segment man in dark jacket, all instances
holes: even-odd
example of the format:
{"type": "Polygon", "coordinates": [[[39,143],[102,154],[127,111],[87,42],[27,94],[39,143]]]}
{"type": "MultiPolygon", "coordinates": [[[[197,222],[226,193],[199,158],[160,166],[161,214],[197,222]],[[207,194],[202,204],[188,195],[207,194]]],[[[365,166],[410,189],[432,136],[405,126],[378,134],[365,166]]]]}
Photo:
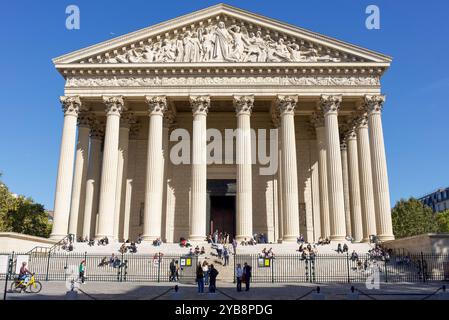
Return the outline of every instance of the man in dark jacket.
{"type": "Polygon", "coordinates": [[[215,293],[216,287],[216,279],[219,273],[216,269],[215,269],[213,264],[210,265],[209,276],[209,293],[215,293]]]}
{"type": "Polygon", "coordinates": [[[252,269],[250,265],[248,265],[245,261],[243,271],[243,275],[245,282],[246,287],[245,291],[249,291],[250,287],[251,269],[252,269]]]}

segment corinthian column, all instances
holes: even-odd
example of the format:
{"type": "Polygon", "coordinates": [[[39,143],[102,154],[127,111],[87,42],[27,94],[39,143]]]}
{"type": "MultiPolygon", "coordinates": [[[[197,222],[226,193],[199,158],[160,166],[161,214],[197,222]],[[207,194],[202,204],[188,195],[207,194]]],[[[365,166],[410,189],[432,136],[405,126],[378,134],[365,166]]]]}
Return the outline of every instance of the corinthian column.
{"type": "Polygon", "coordinates": [[[342,163],[343,185],[344,196],[345,218],[345,222],[346,234],[348,235],[352,235],[351,221],[350,212],[350,204],[349,187],[348,164],[347,150],[347,146],[346,142],[342,142],[341,145],[341,159],[342,163]]]}
{"type": "Polygon", "coordinates": [[[95,234],[95,228],[96,217],[98,210],[98,206],[100,183],[100,176],[102,160],[102,141],[104,137],[104,130],[103,125],[96,121],[93,120],[90,135],[90,144],[89,161],[86,185],[86,191],[84,211],[83,238],[88,237],[90,240],[95,234]]]}
{"type": "Polygon", "coordinates": [[[163,182],[164,173],[162,141],[163,136],[163,119],[164,113],[167,109],[167,102],[165,96],[147,96],[146,100],[148,104],[150,117],[149,122],[148,143],[147,162],[145,200],[144,215],[144,221],[143,238],[147,241],[152,241],[161,237],[163,182]]]}
{"type": "Polygon", "coordinates": [[[358,119],[357,134],[357,141],[359,156],[359,165],[360,185],[362,208],[363,230],[363,241],[365,242],[369,240],[369,235],[376,235],[375,207],[374,202],[371,161],[370,152],[367,119],[365,113],[358,119]]]}
{"type": "Polygon", "coordinates": [[[64,121],[57,177],[54,208],[54,217],[52,231],[50,238],[55,239],[59,239],[65,237],[68,231],[71,191],[72,186],[74,154],[75,150],[77,117],[81,106],[81,102],[78,96],[72,96],[70,97],[64,96],[60,98],[64,113],[64,121]]]}
{"type": "Polygon", "coordinates": [[[254,102],[254,96],[234,96],[234,105],[236,110],[237,122],[237,147],[236,151],[237,169],[237,191],[236,236],[236,240],[240,241],[251,238],[252,234],[252,175],[251,146],[251,132],[250,117],[254,102]]]}
{"type": "Polygon", "coordinates": [[[283,202],[283,241],[291,242],[296,240],[300,233],[299,226],[298,190],[297,173],[295,130],[294,119],[294,112],[298,98],[295,96],[278,96],[277,103],[280,112],[281,120],[281,134],[283,150],[282,160],[283,174],[282,180],[283,202]]]}
{"type": "Polygon", "coordinates": [[[319,187],[321,219],[321,237],[330,237],[330,227],[329,204],[329,197],[327,176],[327,172],[326,137],[325,132],[324,117],[322,113],[314,113],[312,120],[315,127],[316,132],[318,155],[319,187]]]}
{"type": "Polygon", "coordinates": [[[129,135],[130,129],[130,125],[135,121],[131,112],[127,112],[122,114],[120,123],[119,136],[118,153],[117,176],[115,200],[114,227],[114,239],[120,242],[120,238],[123,237],[123,232],[121,235],[120,233],[123,217],[126,183],[127,172],[128,156],[129,135]]]}
{"type": "Polygon", "coordinates": [[[333,96],[321,95],[321,107],[324,113],[325,123],[327,166],[328,181],[329,203],[330,216],[331,240],[341,241],[345,239],[346,232],[345,229],[345,212],[344,203],[343,182],[339,135],[338,120],[338,112],[342,98],[341,96],[333,96]]]}
{"type": "Polygon", "coordinates": [[[362,206],[361,204],[360,191],[360,187],[359,172],[358,161],[357,138],[355,131],[352,126],[347,133],[346,138],[347,143],[348,163],[348,176],[350,199],[352,236],[356,242],[362,241],[363,237],[362,206]]]}
{"type": "Polygon", "coordinates": [[[74,177],[72,191],[69,227],[69,233],[75,235],[75,240],[79,234],[80,234],[83,220],[84,212],[85,192],[87,172],[88,162],[89,141],[90,125],[90,115],[86,112],[80,112],[78,119],[78,134],[76,152],[74,177]]]}
{"type": "Polygon", "coordinates": [[[365,106],[368,113],[370,140],[370,146],[372,167],[374,195],[376,214],[377,235],[381,241],[392,240],[394,239],[391,217],[390,206],[390,200],[388,178],[384,142],[381,115],[382,107],[386,97],[380,95],[374,96],[365,95],[365,106]]]}
{"type": "Polygon", "coordinates": [[[206,119],[210,103],[210,96],[191,96],[190,99],[193,115],[192,159],[191,198],[190,240],[195,241],[203,241],[206,236],[206,204],[207,180],[206,135],[206,119]]]}
{"type": "Polygon", "coordinates": [[[113,238],[114,223],[115,203],[117,173],[118,155],[119,132],[120,122],[120,115],[125,109],[124,101],[122,96],[104,96],[103,100],[106,106],[106,113],[107,117],[103,157],[101,182],[100,191],[99,210],[97,238],[107,237],[111,239],[113,238]]]}

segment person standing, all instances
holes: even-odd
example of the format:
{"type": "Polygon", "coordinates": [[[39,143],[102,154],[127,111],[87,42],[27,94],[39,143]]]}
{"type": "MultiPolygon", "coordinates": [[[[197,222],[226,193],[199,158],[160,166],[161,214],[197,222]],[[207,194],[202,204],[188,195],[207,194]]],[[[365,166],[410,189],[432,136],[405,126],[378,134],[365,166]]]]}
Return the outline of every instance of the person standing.
{"type": "Polygon", "coordinates": [[[170,272],[170,276],[169,281],[172,282],[170,281],[175,281],[175,277],[176,269],[175,261],[173,258],[172,261],[171,261],[169,266],[170,272]]]}
{"type": "Polygon", "coordinates": [[[234,238],[232,242],[233,252],[234,255],[236,255],[237,243],[236,239],[234,238]]]}
{"type": "Polygon", "coordinates": [[[85,260],[82,260],[79,266],[79,277],[82,283],[84,284],[85,282],[85,272],[86,264],[85,260]]]}
{"type": "Polygon", "coordinates": [[[246,262],[244,263],[243,274],[244,278],[246,287],[245,291],[249,291],[250,287],[251,276],[251,269],[252,269],[250,265],[249,266],[246,262]]]}
{"type": "Polygon", "coordinates": [[[216,279],[219,273],[216,269],[215,269],[213,264],[211,264],[209,274],[210,272],[209,279],[209,293],[215,293],[216,287],[216,279]]]}
{"type": "Polygon", "coordinates": [[[204,261],[202,265],[202,267],[204,278],[204,284],[207,285],[209,284],[209,266],[207,261],[204,261]]]}
{"type": "Polygon", "coordinates": [[[237,264],[236,271],[237,290],[239,292],[243,291],[242,290],[241,286],[242,282],[243,268],[242,270],[241,264],[237,264]]]}
{"type": "Polygon", "coordinates": [[[224,262],[223,266],[225,266],[229,264],[229,254],[228,250],[226,246],[224,246],[223,252],[224,262]]]}
{"type": "Polygon", "coordinates": [[[196,279],[198,286],[198,293],[204,293],[204,279],[203,270],[201,264],[202,263],[198,263],[198,265],[196,271],[196,279]]]}

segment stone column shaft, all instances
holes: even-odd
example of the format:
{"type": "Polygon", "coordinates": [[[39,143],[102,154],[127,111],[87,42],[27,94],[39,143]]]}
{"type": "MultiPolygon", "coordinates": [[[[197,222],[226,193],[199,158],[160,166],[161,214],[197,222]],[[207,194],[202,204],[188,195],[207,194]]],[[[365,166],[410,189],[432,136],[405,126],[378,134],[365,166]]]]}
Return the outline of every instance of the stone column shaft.
{"type": "Polygon", "coordinates": [[[129,135],[129,128],[128,119],[123,119],[122,123],[119,130],[119,142],[118,153],[117,176],[115,202],[114,225],[114,239],[120,242],[120,238],[124,236],[120,231],[121,221],[123,221],[122,216],[123,208],[123,204],[125,195],[127,172],[128,155],[129,135]]]}
{"type": "Polygon", "coordinates": [[[362,209],[360,193],[360,185],[359,174],[357,142],[357,137],[354,130],[350,130],[347,136],[348,168],[348,177],[350,197],[351,217],[352,236],[356,242],[362,241],[363,237],[363,230],[362,209]]]}
{"type": "Polygon", "coordinates": [[[236,220],[236,240],[239,242],[245,239],[250,239],[253,233],[252,212],[252,181],[251,136],[251,132],[250,117],[254,101],[254,96],[234,96],[234,104],[236,109],[237,123],[237,141],[236,145],[237,175],[236,220]]]}
{"type": "Polygon", "coordinates": [[[206,129],[206,120],[207,114],[210,104],[210,100],[209,96],[190,96],[190,102],[192,107],[193,117],[192,152],[192,163],[191,198],[190,240],[195,241],[204,241],[206,234],[206,207],[207,185],[207,159],[206,154],[207,150],[206,129]]]}
{"type": "Polygon", "coordinates": [[[368,113],[370,145],[373,180],[374,195],[376,214],[376,219],[377,235],[381,241],[394,240],[391,216],[389,188],[387,168],[383,132],[381,116],[381,112],[385,97],[383,96],[365,96],[365,103],[368,113]]]}
{"type": "Polygon", "coordinates": [[[283,149],[282,160],[283,174],[282,181],[283,203],[283,241],[290,242],[296,241],[300,233],[299,222],[298,184],[297,179],[297,169],[296,148],[294,116],[294,112],[297,101],[297,96],[278,96],[278,106],[281,118],[281,136],[283,149]]]}
{"type": "Polygon", "coordinates": [[[69,234],[75,234],[75,240],[82,230],[78,226],[82,226],[84,214],[85,192],[87,173],[89,145],[89,135],[90,131],[89,124],[89,119],[87,115],[80,115],[78,119],[78,135],[75,162],[75,169],[73,181],[70,213],[69,226],[69,234]]]}
{"type": "Polygon", "coordinates": [[[163,117],[167,107],[166,96],[148,96],[146,98],[149,108],[149,121],[148,144],[147,161],[146,182],[143,238],[147,241],[152,241],[161,237],[162,219],[163,176],[164,178],[163,155],[162,145],[163,133],[163,117]]]}
{"type": "Polygon", "coordinates": [[[343,180],[341,159],[338,120],[338,111],[341,100],[341,96],[323,96],[321,98],[321,104],[324,114],[326,141],[326,147],[328,183],[329,205],[330,214],[331,240],[339,241],[344,240],[346,235],[345,224],[344,194],[343,191],[343,180]]]}
{"type": "Polygon", "coordinates": [[[79,97],[61,97],[60,99],[63,106],[64,114],[64,123],[63,128],[57,177],[54,208],[54,217],[51,238],[54,239],[60,239],[66,236],[68,232],[71,194],[73,175],[73,166],[75,154],[76,130],[78,113],[81,106],[81,103],[79,97]]]}
{"type": "Polygon", "coordinates": [[[343,183],[344,199],[345,215],[345,222],[346,234],[352,236],[351,216],[350,207],[349,183],[348,168],[348,161],[347,148],[346,143],[342,143],[341,148],[341,157],[342,165],[343,183]]]}
{"type": "Polygon", "coordinates": [[[101,148],[102,142],[102,134],[96,127],[91,134],[88,171],[86,185],[86,191],[84,213],[83,234],[82,232],[83,238],[87,237],[89,239],[93,238],[95,234],[95,220],[98,209],[99,192],[101,175],[100,177],[102,158],[102,152],[101,148]]]}
{"type": "Polygon", "coordinates": [[[363,231],[363,241],[368,241],[370,235],[376,235],[376,226],[375,211],[373,187],[370,150],[367,124],[366,117],[363,116],[360,120],[357,130],[357,140],[359,156],[359,164],[360,188],[362,207],[363,231]]]}
{"type": "Polygon", "coordinates": [[[327,166],[326,143],[326,138],[324,124],[324,119],[322,116],[316,115],[314,120],[315,122],[317,142],[318,156],[319,185],[319,186],[321,221],[321,237],[325,238],[330,236],[330,226],[329,203],[329,197],[327,175],[327,166]]]}
{"type": "Polygon", "coordinates": [[[108,237],[109,239],[113,239],[114,224],[115,204],[116,187],[117,177],[118,155],[119,132],[120,124],[120,115],[124,108],[123,98],[121,96],[103,97],[106,107],[107,115],[105,137],[101,178],[98,224],[98,228],[96,238],[108,237]]]}

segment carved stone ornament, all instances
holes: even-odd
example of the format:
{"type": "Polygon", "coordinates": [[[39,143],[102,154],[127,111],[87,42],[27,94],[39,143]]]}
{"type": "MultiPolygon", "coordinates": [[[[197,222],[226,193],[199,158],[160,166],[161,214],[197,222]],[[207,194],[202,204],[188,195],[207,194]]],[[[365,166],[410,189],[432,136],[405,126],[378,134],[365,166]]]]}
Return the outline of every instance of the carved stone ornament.
{"type": "Polygon", "coordinates": [[[108,116],[111,115],[119,115],[124,111],[126,111],[126,106],[125,108],[124,100],[122,96],[103,96],[103,101],[106,107],[105,109],[108,116]]]}
{"type": "Polygon", "coordinates": [[[294,110],[295,110],[298,99],[299,98],[295,95],[289,96],[278,95],[277,98],[277,105],[279,109],[281,116],[283,115],[290,114],[294,114],[294,110]]]}
{"type": "Polygon", "coordinates": [[[264,86],[268,85],[277,86],[380,86],[379,76],[230,76],[226,77],[222,76],[172,76],[168,77],[152,76],[123,76],[101,77],[69,76],[66,81],[66,87],[139,87],[182,86],[212,86],[235,85],[257,85],[264,86]]]}
{"type": "Polygon", "coordinates": [[[136,121],[136,117],[135,117],[133,112],[127,111],[129,112],[123,112],[120,119],[120,127],[129,129],[136,121]]]}
{"type": "Polygon", "coordinates": [[[366,95],[364,96],[365,108],[366,110],[369,114],[374,113],[381,113],[385,100],[385,96],[383,95],[366,95]]]}
{"type": "MultiPolygon", "coordinates": [[[[147,40],[134,45],[123,52],[110,52],[94,62],[119,64],[128,63],[167,63],[174,62],[183,63],[214,62],[310,62],[341,62],[342,58],[335,52],[332,56],[313,47],[313,44],[298,40],[301,44],[296,43],[297,39],[287,40],[285,36],[260,31],[254,28],[248,30],[246,26],[228,23],[223,21],[218,21],[205,26],[204,25],[185,31],[181,34],[174,34],[147,40]]],[[[344,61],[349,61],[352,57],[345,56],[344,61]]]]}
{"type": "Polygon", "coordinates": [[[166,96],[146,96],[145,98],[148,105],[150,115],[158,115],[163,116],[164,113],[167,109],[167,101],[166,96]]]}
{"type": "Polygon", "coordinates": [[[102,140],[104,136],[105,132],[105,124],[101,122],[96,119],[92,119],[91,125],[91,129],[90,134],[91,139],[100,140],[102,140]]]}
{"type": "Polygon", "coordinates": [[[81,111],[78,116],[77,120],[78,124],[78,127],[90,127],[92,123],[92,116],[89,112],[85,111],[81,111]]]}
{"type": "Polygon", "coordinates": [[[321,95],[320,100],[320,106],[324,114],[325,115],[333,113],[335,114],[338,113],[339,107],[340,109],[340,104],[342,100],[342,96],[340,95],[321,95]]]}
{"type": "Polygon", "coordinates": [[[236,113],[237,116],[241,114],[251,115],[252,110],[254,103],[254,96],[252,95],[247,95],[245,96],[234,96],[233,100],[236,113]]]}
{"type": "Polygon", "coordinates": [[[80,96],[61,96],[60,98],[60,102],[61,102],[64,115],[78,116],[79,113],[81,108],[81,101],[79,97],[80,96]]]}
{"type": "Polygon", "coordinates": [[[310,118],[310,121],[312,125],[316,128],[324,127],[325,125],[324,116],[322,112],[320,111],[316,111],[318,112],[314,112],[310,118]]]}
{"type": "Polygon", "coordinates": [[[201,114],[203,115],[207,115],[209,107],[210,107],[210,96],[206,95],[204,96],[191,96],[189,97],[191,106],[192,108],[193,115],[201,114]]]}
{"type": "Polygon", "coordinates": [[[356,133],[355,126],[351,126],[346,133],[345,137],[346,141],[353,140],[355,140],[357,137],[356,133]]]}
{"type": "Polygon", "coordinates": [[[368,118],[366,113],[360,113],[357,119],[356,120],[356,124],[358,129],[361,128],[367,128],[368,126],[368,118]]]}

